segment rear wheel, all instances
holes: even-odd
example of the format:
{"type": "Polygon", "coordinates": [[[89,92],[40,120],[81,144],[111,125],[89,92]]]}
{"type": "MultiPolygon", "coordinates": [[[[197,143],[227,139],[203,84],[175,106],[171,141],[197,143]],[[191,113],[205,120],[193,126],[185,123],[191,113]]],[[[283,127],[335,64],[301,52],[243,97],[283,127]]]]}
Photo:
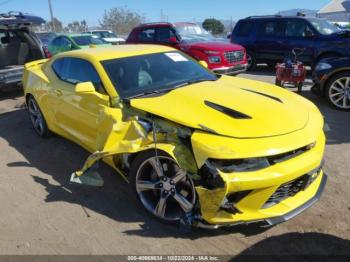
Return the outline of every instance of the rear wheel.
{"type": "Polygon", "coordinates": [[[329,80],[326,86],[325,93],[328,100],[331,105],[338,109],[346,111],[350,111],[350,72],[345,72],[337,75],[336,75],[329,80]]]}
{"type": "Polygon", "coordinates": [[[185,213],[191,212],[194,207],[196,199],[194,184],[185,171],[181,169],[173,158],[161,152],[160,151],[156,157],[155,151],[151,150],[139,154],[133,161],[129,174],[132,188],[142,206],[150,213],[163,222],[179,222],[185,213]]]}
{"type": "Polygon", "coordinates": [[[283,87],[282,86],[282,81],[277,79],[276,77],[275,84],[277,86],[283,87]]]}
{"type": "Polygon", "coordinates": [[[28,111],[33,127],[37,134],[41,137],[48,137],[50,134],[47,124],[41,111],[36,101],[33,96],[29,96],[27,100],[27,107],[28,111]]]}

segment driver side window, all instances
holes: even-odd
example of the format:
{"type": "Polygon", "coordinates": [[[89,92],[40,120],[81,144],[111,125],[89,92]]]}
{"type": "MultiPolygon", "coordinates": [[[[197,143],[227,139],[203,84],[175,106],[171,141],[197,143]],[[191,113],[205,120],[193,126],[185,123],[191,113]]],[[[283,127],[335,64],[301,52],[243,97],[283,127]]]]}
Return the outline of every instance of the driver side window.
{"type": "Polygon", "coordinates": [[[170,38],[175,37],[176,37],[175,31],[171,29],[173,28],[167,27],[162,27],[157,29],[156,40],[158,42],[168,43],[170,38]]]}
{"type": "Polygon", "coordinates": [[[67,57],[56,60],[53,64],[52,67],[54,71],[60,80],[64,81],[73,85],[84,82],[92,82],[97,92],[104,94],[106,94],[106,92],[99,76],[93,65],[89,62],[85,60],[77,58],[71,58],[67,57]]]}

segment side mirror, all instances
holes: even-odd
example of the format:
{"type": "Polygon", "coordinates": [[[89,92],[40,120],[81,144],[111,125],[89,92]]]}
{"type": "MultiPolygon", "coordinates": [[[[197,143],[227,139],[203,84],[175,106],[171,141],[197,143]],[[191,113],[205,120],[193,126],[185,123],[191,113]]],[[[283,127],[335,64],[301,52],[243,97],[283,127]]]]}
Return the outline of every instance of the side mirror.
{"type": "Polygon", "coordinates": [[[207,68],[208,68],[208,65],[206,61],[201,60],[200,62],[199,60],[199,64],[204,67],[207,68]]]}
{"type": "Polygon", "coordinates": [[[177,38],[175,37],[170,37],[169,39],[169,43],[173,44],[177,44],[178,42],[177,38]]]}
{"type": "Polygon", "coordinates": [[[81,82],[83,83],[79,83],[75,85],[75,92],[78,94],[91,93],[95,92],[95,88],[92,82],[81,82]]]}

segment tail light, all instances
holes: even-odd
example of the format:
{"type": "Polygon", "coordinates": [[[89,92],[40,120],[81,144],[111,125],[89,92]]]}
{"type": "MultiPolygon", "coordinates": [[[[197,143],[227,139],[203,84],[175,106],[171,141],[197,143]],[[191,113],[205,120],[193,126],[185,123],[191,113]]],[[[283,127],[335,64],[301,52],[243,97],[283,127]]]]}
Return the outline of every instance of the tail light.
{"type": "Polygon", "coordinates": [[[46,46],[43,46],[43,48],[44,54],[46,58],[51,58],[52,56],[52,55],[46,46]]]}

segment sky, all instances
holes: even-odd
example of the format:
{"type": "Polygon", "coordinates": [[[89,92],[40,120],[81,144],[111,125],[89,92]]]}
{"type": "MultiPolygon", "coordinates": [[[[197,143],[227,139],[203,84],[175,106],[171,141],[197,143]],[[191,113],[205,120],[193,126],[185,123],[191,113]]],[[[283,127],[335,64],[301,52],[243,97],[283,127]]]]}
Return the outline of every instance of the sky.
{"type": "MultiPolygon", "coordinates": [[[[230,0],[151,0],[51,0],[52,2],[54,15],[65,24],[78,20],[79,21],[85,19],[89,26],[96,26],[103,15],[104,11],[116,7],[125,7],[129,9],[140,13],[146,17],[147,21],[160,21],[162,17],[171,22],[188,21],[200,22],[209,17],[226,20],[234,19],[234,21],[247,16],[258,15],[274,14],[280,11],[297,8],[318,10],[331,1],[329,0],[230,0]]],[[[0,0],[0,13],[11,11],[19,11],[40,16],[47,20],[49,19],[49,15],[48,0],[0,0]]]]}

